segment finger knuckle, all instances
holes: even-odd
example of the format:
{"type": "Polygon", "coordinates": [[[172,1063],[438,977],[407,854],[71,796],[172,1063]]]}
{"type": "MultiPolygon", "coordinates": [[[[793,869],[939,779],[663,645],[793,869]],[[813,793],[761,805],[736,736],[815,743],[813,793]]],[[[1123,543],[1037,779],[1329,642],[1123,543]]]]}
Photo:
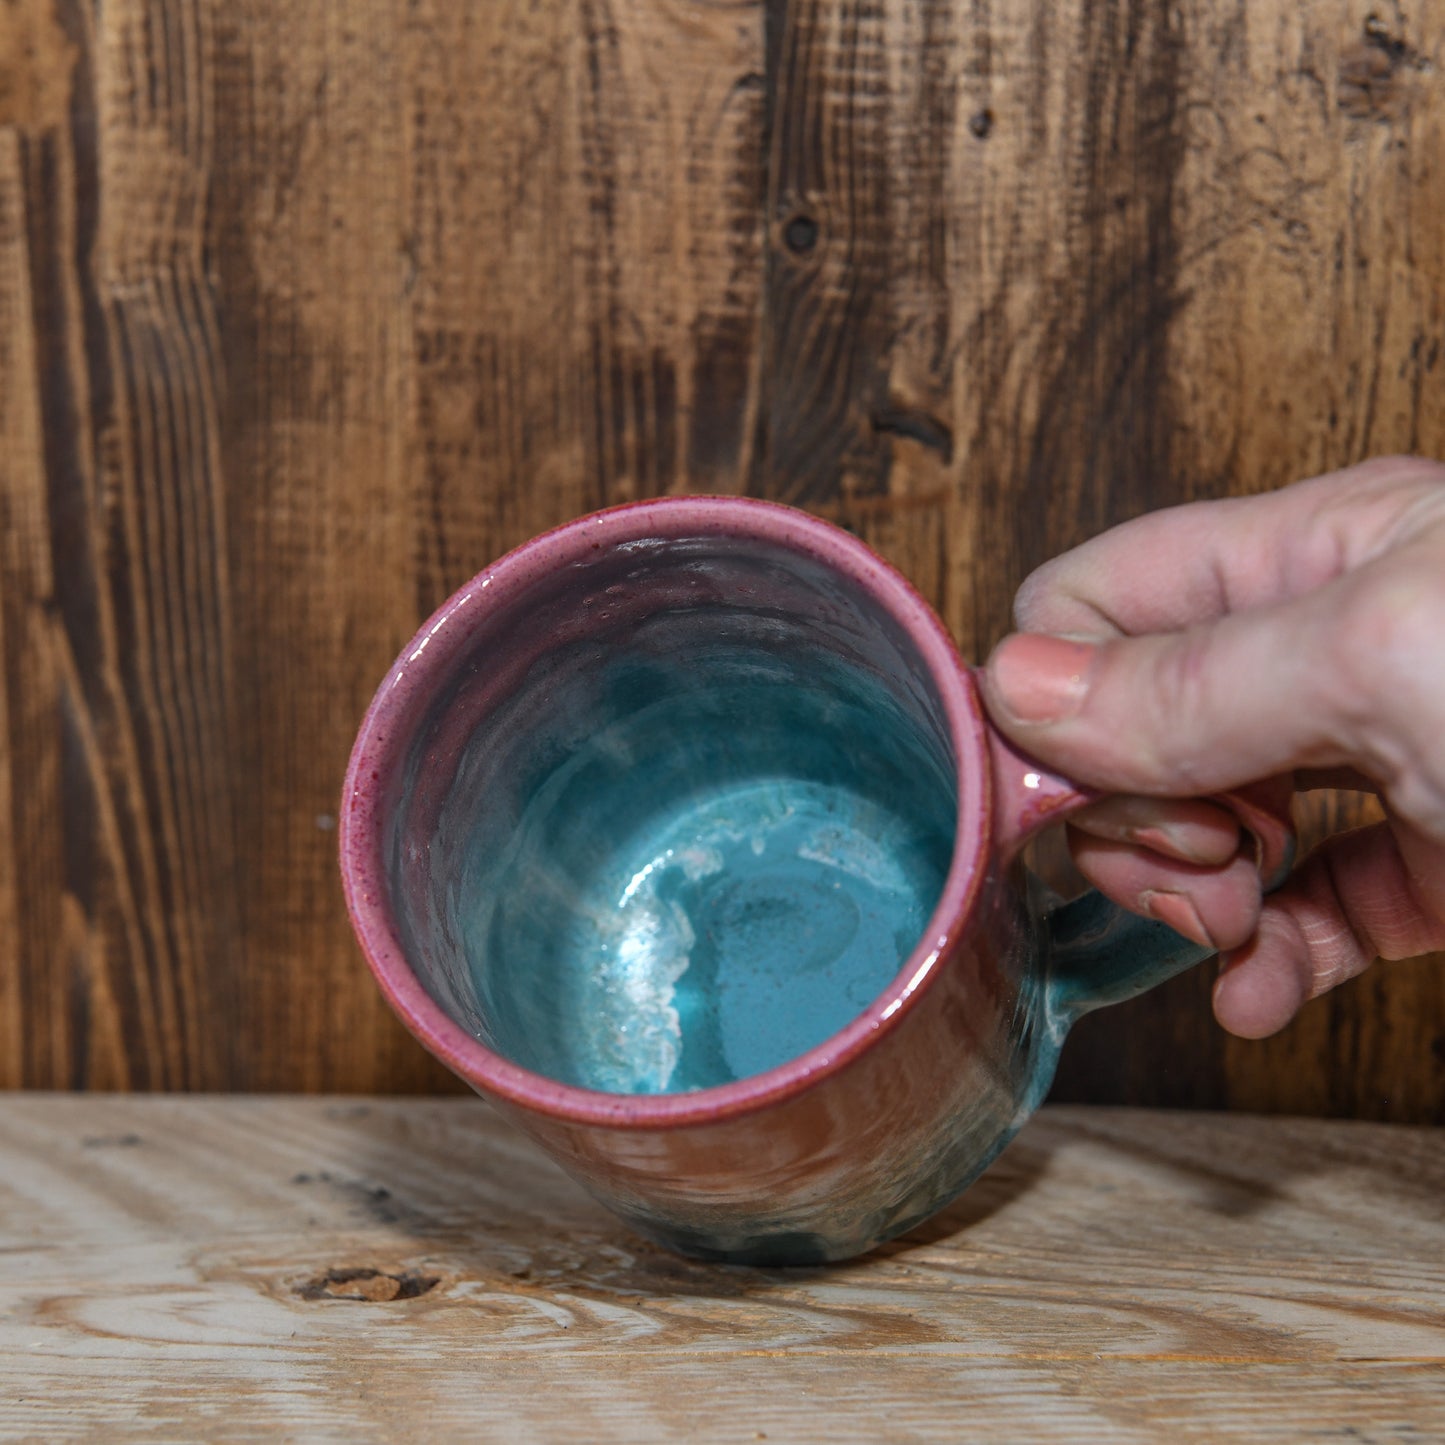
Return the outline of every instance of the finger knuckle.
{"type": "Polygon", "coordinates": [[[1014,617],[1017,625],[1026,630],[1048,630],[1058,595],[1054,579],[1057,569],[1052,563],[1046,563],[1030,574],[1019,587],[1014,599],[1014,617]]]}
{"type": "Polygon", "coordinates": [[[1193,735],[1192,721],[1205,716],[1219,704],[1210,666],[1210,631],[1199,628],[1170,639],[1155,662],[1153,687],[1149,696],[1150,724],[1146,735],[1158,741],[1159,768],[1175,780],[1186,782],[1197,773],[1199,761],[1189,746],[1176,746],[1193,735]]]}

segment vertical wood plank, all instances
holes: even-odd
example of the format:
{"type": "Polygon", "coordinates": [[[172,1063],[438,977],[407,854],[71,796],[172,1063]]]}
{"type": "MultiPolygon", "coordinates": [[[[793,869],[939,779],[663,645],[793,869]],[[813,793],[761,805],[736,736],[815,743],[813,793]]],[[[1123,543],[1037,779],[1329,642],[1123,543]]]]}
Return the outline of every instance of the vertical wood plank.
{"type": "Polygon", "coordinates": [[[1174,397],[1162,354],[1169,321],[1180,304],[1172,197],[1180,144],[1176,116],[1184,58],[1175,7],[1150,0],[1108,5],[1066,4],[999,13],[978,5],[971,16],[967,127],[973,143],[957,176],[959,262],[953,273],[964,379],[960,442],[962,473],[980,508],[972,546],[989,561],[976,570],[968,614],[958,607],[957,623],[981,655],[1008,626],[1013,590],[1025,574],[1048,557],[1127,515],[1188,497],[1187,475],[1169,456],[1174,397]]]}
{"type": "Polygon", "coordinates": [[[751,488],[758,495],[799,504],[835,503],[842,497],[886,490],[888,449],[873,424],[886,405],[886,366],[892,326],[889,268],[890,179],[888,160],[887,16],[883,0],[792,0],[773,8],[767,61],[769,160],[767,202],[768,252],[762,351],[762,403],[758,411],[751,488]]]}
{"type": "Polygon", "coordinates": [[[93,269],[108,355],[91,373],[105,382],[98,463],[107,506],[106,571],[115,610],[116,664],[130,726],[120,763],[143,791],[139,862],[157,961],[155,987],[169,1086],[221,1088],[234,1076],[235,1032],[216,1025],[236,1012],[235,982],[246,971],[234,880],[237,872],[231,760],[234,756],[230,594],[220,423],[224,375],[213,285],[206,271],[207,195],[214,169],[214,53],[209,11],[190,0],[157,5],[112,5],[99,12],[97,38],[98,210],[93,269]]]}
{"type": "Polygon", "coordinates": [[[234,746],[228,765],[242,865],[235,880],[246,971],[231,982],[239,1035],[231,1086],[246,1088],[353,1088],[376,1076],[399,1088],[438,1085],[444,1078],[392,1021],[350,942],[335,872],[335,811],[350,739],[368,697],[415,623],[414,496],[406,470],[406,162],[401,122],[403,7],[388,0],[303,7],[264,3],[211,10],[215,39],[214,179],[208,237],[227,401],[219,420],[219,449],[227,473],[222,524],[230,585],[234,746]]]}
{"type": "Polygon", "coordinates": [[[48,675],[31,699],[35,724],[15,762],[15,776],[47,780],[52,760],[58,760],[59,800],[26,848],[17,865],[21,890],[49,912],[52,925],[27,928],[25,964],[31,1018],[25,1033],[27,1077],[74,1086],[180,1086],[204,1084],[200,1010],[184,1015],[188,979],[177,962],[162,861],[156,848],[144,748],[126,692],[122,631],[130,602],[124,561],[112,551],[112,527],[123,498],[104,473],[107,430],[115,423],[107,322],[94,268],[100,201],[100,125],[93,82],[95,38],[89,13],[76,5],[23,6],[18,22],[32,76],[15,124],[20,131],[33,346],[43,443],[45,542],[50,554],[48,675]],[[59,853],[59,897],[53,890],[52,860],[59,853]]]}
{"type": "Polygon", "coordinates": [[[891,330],[884,395],[868,421],[887,458],[887,489],[872,498],[856,493],[845,498],[838,518],[905,570],[956,631],[957,568],[971,569],[976,496],[968,486],[957,441],[968,369],[961,361],[954,300],[960,252],[953,213],[957,189],[955,177],[973,141],[963,100],[971,62],[964,13],[954,0],[919,0],[890,10],[886,52],[889,113],[884,161],[890,178],[887,272],[891,293],[891,330]]]}
{"type": "Polygon", "coordinates": [[[35,1028],[42,1014],[34,998],[39,982],[33,940],[62,934],[62,893],[54,817],[59,811],[59,754],[46,736],[56,688],[49,657],[50,554],[44,508],[44,468],[39,389],[31,315],[20,136],[12,126],[0,127],[0,660],[0,934],[15,951],[0,970],[0,1087],[17,1088],[27,1079],[27,1024],[35,1028]]]}
{"type": "MultiPolygon", "coordinates": [[[[1157,361],[1169,378],[1172,400],[1162,452],[1192,495],[1223,495],[1265,490],[1378,453],[1410,450],[1445,456],[1445,112],[1438,79],[1445,54],[1445,9],[1435,4],[1407,12],[1343,0],[1327,5],[1226,5],[1196,0],[1178,9],[1178,41],[1193,60],[1178,75],[1177,162],[1169,219],[1177,239],[1177,299],[1157,361]]],[[[1305,1011],[1283,1035],[1262,1045],[1228,1039],[1209,1018],[1210,977],[1202,971],[1082,1024],[1062,1068],[1059,1095],[1403,1119],[1445,1118],[1445,957],[1378,967],[1305,1011]]],[[[1348,799],[1324,797],[1301,806],[1301,831],[1309,837],[1377,815],[1348,799]]],[[[1146,482],[1149,505],[1164,501],[1157,483],[1146,482]]]]}
{"type": "Polygon", "coordinates": [[[758,225],[761,32],[759,7],[579,0],[547,6],[417,7],[407,21],[412,289],[409,297],[415,377],[420,609],[429,609],[491,558],[539,530],[594,506],[698,486],[731,490],[750,391],[761,265],[758,225]]]}

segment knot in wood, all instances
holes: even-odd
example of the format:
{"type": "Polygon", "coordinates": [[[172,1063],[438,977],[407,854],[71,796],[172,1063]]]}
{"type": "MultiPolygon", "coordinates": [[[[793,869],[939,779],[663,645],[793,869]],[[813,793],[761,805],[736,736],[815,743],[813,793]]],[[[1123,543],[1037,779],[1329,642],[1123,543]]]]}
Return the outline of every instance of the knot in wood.
{"type": "Polygon", "coordinates": [[[380,1303],[413,1299],[430,1292],[440,1282],[438,1277],[427,1276],[415,1271],[387,1272],[368,1267],[332,1269],[300,1286],[295,1291],[300,1298],[310,1301],[327,1300],[341,1300],[380,1303]]]}
{"type": "Polygon", "coordinates": [[[818,241],[821,229],[817,220],[806,214],[797,214],[787,222],[784,229],[784,241],[789,250],[797,254],[807,254],[814,249],[818,241]]]}

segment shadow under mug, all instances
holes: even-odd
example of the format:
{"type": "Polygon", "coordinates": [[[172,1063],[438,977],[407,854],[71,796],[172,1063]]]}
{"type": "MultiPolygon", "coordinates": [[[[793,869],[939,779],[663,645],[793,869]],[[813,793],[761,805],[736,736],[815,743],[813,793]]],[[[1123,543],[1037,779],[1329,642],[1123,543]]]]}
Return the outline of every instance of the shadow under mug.
{"type": "MultiPolygon", "coordinates": [[[[1015,753],[987,723],[974,680],[938,619],[902,576],[850,534],[794,509],[740,498],[673,498],[624,506],[577,520],[522,546],[460,589],[415,636],[379,688],[353,748],[341,809],[341,866],[352,923],[384,993],[415,1036],[636,1230],[698,1258],[800,1264],[853,1256],[921,1221],[955,1197],[1000,1151],[1046,1094],[1067,1028],[1084,1011],[1131,996],[1206,957],[1210,951],[1091,895],[1059,907],[1017,862],[1025,840],[1091,796],[1015,753]]],[[[1224,798],[1252,835],[1266,884],[1284,876],[1292,853],[1288,825],[1262,793],[1224,798]]]]}

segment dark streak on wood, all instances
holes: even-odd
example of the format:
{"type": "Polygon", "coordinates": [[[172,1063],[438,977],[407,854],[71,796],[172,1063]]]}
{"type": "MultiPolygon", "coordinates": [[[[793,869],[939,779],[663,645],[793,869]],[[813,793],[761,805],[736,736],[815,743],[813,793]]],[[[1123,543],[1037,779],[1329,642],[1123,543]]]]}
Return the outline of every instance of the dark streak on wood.
{"type": "Polygon", "coordinates": [[[953,438],[951,428],[939,419],[916,411],[888,408],[874,413],[870,422],[875,431],[906,437],[938,453],[946,464],[953,460],[953,438]]]}
{"type": "Polygon", "coordinates": [[[1169,452],[1174,423],[1166,345],[1168,324],[1183,302],[1178,289],[1179,241],[1173,226],[1173,187],[1184,153],[1179,111],[1181,47],[1176,27],[1177,8],[1167,0],[1132,0],[1126,7],[1085,6],[1074,50],[1086,68],[1077,123],[1082,170],[1065,265],[1046,335],[1040,421],[1019,495],[1013,498],[1027,568],[1133,514],[1183,498],[1169,493],[1179,485],[1169,452]]]}
{"type": "MultiPolygon", "coordinates": [[[[69,204],[79,223],[95,216],[95,120],[83,62],[77,62],[77,79],[70,98],[69,133],[47,130],[20,139],[28,226],[27,239],[43,442],[50,569],[61,582],[53,597],[56,642],[70,652],[80,689],[63,684],[56,699],[63,873],[56,881],[94,924],[103,922],[97,891],[106,877],[99,850],[98,776],[80,717],[108,711],[104,682],[108,660],[103,649],[101,577],[95,554],[95,496],[82,441],[91,430],[72,369],[71,345],[78,330],[88,333],[87,316],[75,316],[76,263],[90,255],[64,218],[69,204]]],[[[53,1010],[65,1027],[28,1029],[24,1043],[31,1054],[26,1073],[63,1080],[66,1087],[85,1087],[91,1082],[88,980],[84,964],[57,947],[46,959],[47,970],[32,969],[36,1012],[53,1010]]],[[[127,957],[118,971],[125,1016],[134,1036],[141,1035],[141,1019],[127,970],[144,966],[144,960],[127,957]]],[[[73,42],[85,36],[73,6],[58,9],[73,42]]],[[[159,1059],[136,1059],[134,1080],[152,1081],[159,1059]]],[[[96,394],[103,394],[108,369],[101,364],[94,379],[96,394]]],[[[87,335],[84,354],[93,361],[98,354],[87,335]]]]}
{"type": "Polygon", "coordinates": [[[887,355],[892,325],[889,273],[889,202],[887,56],[884,1],[771,0],[767,33],[768,243],[761,359],[762,386],[748,490],[756,495],[799,504],[825,502],[844,492],[874,494],[886,491],[891,450],[868,423],[886,405],[887,355]],[[816,229],[811,246],[789,246],[789,229],[802,218],[816,229]]]}
{"type": "MultiPolygon", "coordinates": [[[[717,278],[715,296],[706,298],[694,327],[694,397],[685,462],[690,489],[717,492],[735,491],[744,466],[745,431],[751,398],[758,384],[758,345],[762,311],[761,279],[763,264],[768,152],[766,78],[760,73],[748,73],[735,84],[727,97],[716,133],[727,138],[721,168],[724,180],[716,224],[724,238],[725,261],[717,278]]],[[[699,185],[705,176],[695,168],[688,178],[699,185]]]]}

